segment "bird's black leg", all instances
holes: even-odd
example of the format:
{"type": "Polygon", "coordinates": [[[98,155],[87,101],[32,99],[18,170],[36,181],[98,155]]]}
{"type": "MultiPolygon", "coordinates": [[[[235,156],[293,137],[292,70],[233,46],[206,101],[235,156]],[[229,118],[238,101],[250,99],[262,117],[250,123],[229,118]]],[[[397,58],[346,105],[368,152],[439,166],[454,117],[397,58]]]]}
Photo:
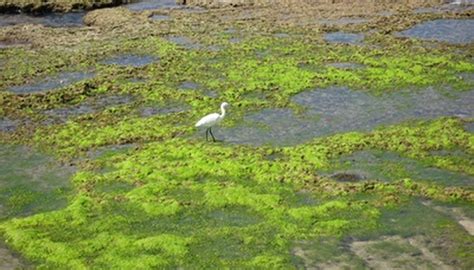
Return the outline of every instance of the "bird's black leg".
{"type": "Polygon", "coordinates": [[[206,131],[206,141],[208,141],[208,136],[209,128],[207,128],[206,131]]]}
{"type": "Polygon", "coordinates": [[[216,143],[216,140],[212,132],[212,130],[213,129],[209,128],[209,132],[211,135],[214,143],[215,141],[216,143]]]}

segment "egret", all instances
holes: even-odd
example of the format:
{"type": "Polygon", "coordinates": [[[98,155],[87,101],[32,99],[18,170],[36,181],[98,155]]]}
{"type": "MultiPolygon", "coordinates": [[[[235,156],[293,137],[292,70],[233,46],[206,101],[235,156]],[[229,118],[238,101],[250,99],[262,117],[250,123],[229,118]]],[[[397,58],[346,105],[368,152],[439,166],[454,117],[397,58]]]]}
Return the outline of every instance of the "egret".
{"type": "Polygon", "coordinates": [[[211,136],[214,142],[216,141],[211,129],[214,126],[220,123],[224,118],[226,114],[226,110],[225,109],[230,105],[226,102],[223,102],[220,107],[221,111],[221,113],[213,113],[205,116],[198,121],[195,125],[195,127],[206,127],[206,141],[208,141],[208,134],[210,133],[211,136]]]}

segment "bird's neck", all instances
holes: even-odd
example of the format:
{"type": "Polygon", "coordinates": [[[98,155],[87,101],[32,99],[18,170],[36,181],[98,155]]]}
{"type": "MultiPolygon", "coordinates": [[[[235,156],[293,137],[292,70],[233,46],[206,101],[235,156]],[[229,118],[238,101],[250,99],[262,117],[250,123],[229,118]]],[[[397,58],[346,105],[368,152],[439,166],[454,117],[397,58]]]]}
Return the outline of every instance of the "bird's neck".
{"type": "Polygon", "coordinates": [[[220,118],[223,118],[225,116],[226,112],[224,107],[222,105],[221,109],[221,113],[220,118]]]}

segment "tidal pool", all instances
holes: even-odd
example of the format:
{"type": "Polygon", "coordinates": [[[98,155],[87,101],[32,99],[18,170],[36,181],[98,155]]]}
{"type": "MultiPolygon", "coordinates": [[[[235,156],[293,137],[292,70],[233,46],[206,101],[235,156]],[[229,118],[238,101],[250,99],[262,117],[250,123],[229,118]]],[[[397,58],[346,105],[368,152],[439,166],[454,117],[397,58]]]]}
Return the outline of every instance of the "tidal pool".
{"type": "Polygon", "coordinates": [[[115,106],[125,105],[130,103],[134,100],[132,96],[126,95],[111,95],[107,96],[102,96],[95,99],[92,99],[78,105],[67,107],[58,108],[47,110],[43,112],[45,115],[50,116],[46,124],[51,123],[64,123],[69,119],[78,116],[91,113],[95,113],[108,107],[115,106]]]}
{"type": "Polygon", "coordinates": [[[58,165],[52,158],[26,147],[20,146],[0,145],[0,181],[0,220],[15,217],[31,215],[36,213],[58,209],[67,205],[67,197],[70,192],[71,188],[69,180],[74,170],[72,167],[58,165]]]}
{"type": "Polygon", "coordinates": [[[43,92],[58,88],[66,87],[67,86],[80,81],[89,79],[94,77],[96,73],[90,72],[63,72],[53,76],[49,77],[40,81],[40,82],[19,86],[14,86],[7,89],[13,93],[20,94],[25,94],[43,92]]]}
{"type": "Polygon", "coordinates": [[[180,104],[176,103],[178,104],[162,104],[148,105],[143,107],[139,109],[140,115],[143,117],[149,117],[155,115],[163,114],[167,114],[181,112],[185,111],[189,109],[189,106],[185,104],[180,104]]]}
{"type": "Polygon", "coordinates": [[[156,14],[152,16],[151,15],[150,19],[156,21],[160,21],[169,20],[170,18],[170,16],[166,15],[162,15],[156,14]]]}
{"type": "Polygon", "coordinates": [[[195,42],[188,38],[183,36],[171,36],[167,38],[169,41],[187,49],[198,49],[202,48],[202,45],[196,42],[195,42]]]}
{"type": "Polygon", "coordinates": [[[465,125],[465,129],[471,133],[474,133],[474,121],[472,122],[466,123],[465,125]]]}
{"type": "Polygon", "coordinates": [[[9,132],[13,131],[17,128],[18,124],[18,121],[11,120],[7,118],[0,118],[0,132],[9,132]]]}
{"type": "Polygon", "coordinates": [[[126,66],[131,67],[142,67],[152,63],[155,61],[159,60],[157,57],[144,55],[123,55],[119,56],[116,56],[105,60],[100,63],[111,65],[126,66]]]}
{"type": "Polygon", "coordinates": [[[195,90],[201,87],[200,86],[198,83],[197,83],[190,81],[186,81],[182,82],[179,86],[179,89],[186,90],[195,90]]]}
{"type": "Polygon", "coordinates": [[[349,62],[338,62],[334,63],[330,63],[326,65],[328,66],[341,69],[346,69],[350,70],[364,68],[365,66],[361,64],[349,62]]]}
{"type": "Polygon", "coordinates": [[[390,181],[394,181],[407,178],[417,181],[425,181],[446,186],[474,187],[474,177],[466,174],[462,174],[428,166],[417,160],[400,156],[398,153],[390,152],[371,150],[373,151],[362,151],[354,153],[350,155],[341,157],[337,161],[332,163],[332,169],[321,173],[329,176],[337,181],[349,181],[349,176],[353,176],[354,181],[358,181],[368,179],[373,180],[390,181]],[[341,178],[344,174],[347,178],[341,178]]]}
{"type": "Polygon", "coordinates": [[[353,17],[354,18],[350,18],[346,17],[348,18],[332,19],[324,19],[318,20],[318,23],[323,24],[329,25],[333,26],[334,25],[338,26],[352,24],[360,24],[365,23],[369,21],[368,19],[353,17]]]}
{"type": "Polygon", "coordinates": [[[245,115],[242,124],[233,127],[216,129],[215,135],[227,142],[259,145],[263,144],[282,145],[290,145],[304,142],[315,137],[319,137],[343,132],[356,131],[368,131],[383,125],[389,125],[415,119],[432,119],[444,116],[453,116],[467,118],[474,116],[474,91],[452,93],[448,96],[437,90],[431,89],[407,91],[401,91],[375,96],[365,92],[352,90],[342,87],[334,87],[314,90],[303,92],[293,97],[292,101],[302,106],[305,110],[304,114],[296,115],[291,109],[266,109],[245,115]]]}
{"type": "Polygon", "coordinates": [[[421,39],[426,40],[438,41],[456,44],[464,44],[474,42],[474,19],[440,19],[422,23],[397,34],[397,36],[421,39]]]}
{"type": "Polygon", "coordinates": [[[326,42],[333,43],[354,44],[361,44],[364,39],[364,34],[349,33],[343,32],[332,32],[334,33],[329,33],[325,34],[324,38],[326,42]]]}
{"type": "Polygon", "coordinates": [[[166,8],[172,8],[180,6],[176,4],[176,0],[136,0],[132,2],[134,3],[128,4],[126,6],[127,8],[133,11],[140,11],[157,9],[166,8]]]}
{"type": "Polygon", "coordinates": [[[85,12],[73,12],[69,13],[49,13],[44,15],[36,16],[29,15],[25,14],[0,14],[0,26],[8,26],[24,24],[39,24],[50,27],[79,27],[84,25],[83,20],[84,15],[85,17],[85,12]]]}

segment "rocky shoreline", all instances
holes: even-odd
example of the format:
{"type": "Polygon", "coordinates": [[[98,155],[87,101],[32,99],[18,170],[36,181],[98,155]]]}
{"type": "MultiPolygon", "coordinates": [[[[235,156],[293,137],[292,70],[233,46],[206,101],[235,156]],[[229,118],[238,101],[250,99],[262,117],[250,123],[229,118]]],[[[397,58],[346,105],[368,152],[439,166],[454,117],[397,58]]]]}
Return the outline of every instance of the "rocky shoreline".
{"type": "Polygon", "coordinates": [[[42,1],[36,0],[27,0],[23,1],[13,0],[0,0],[0,13],[16,13],[21,12],[34,13],[57,12],[69,12],[77,10],[88,10],[97,8],[110,7],[126,4],[132,2],[131,0],[102,0],[98,1],[88,0],[69,0],[71,1],[55,0],[42,1]]]}

